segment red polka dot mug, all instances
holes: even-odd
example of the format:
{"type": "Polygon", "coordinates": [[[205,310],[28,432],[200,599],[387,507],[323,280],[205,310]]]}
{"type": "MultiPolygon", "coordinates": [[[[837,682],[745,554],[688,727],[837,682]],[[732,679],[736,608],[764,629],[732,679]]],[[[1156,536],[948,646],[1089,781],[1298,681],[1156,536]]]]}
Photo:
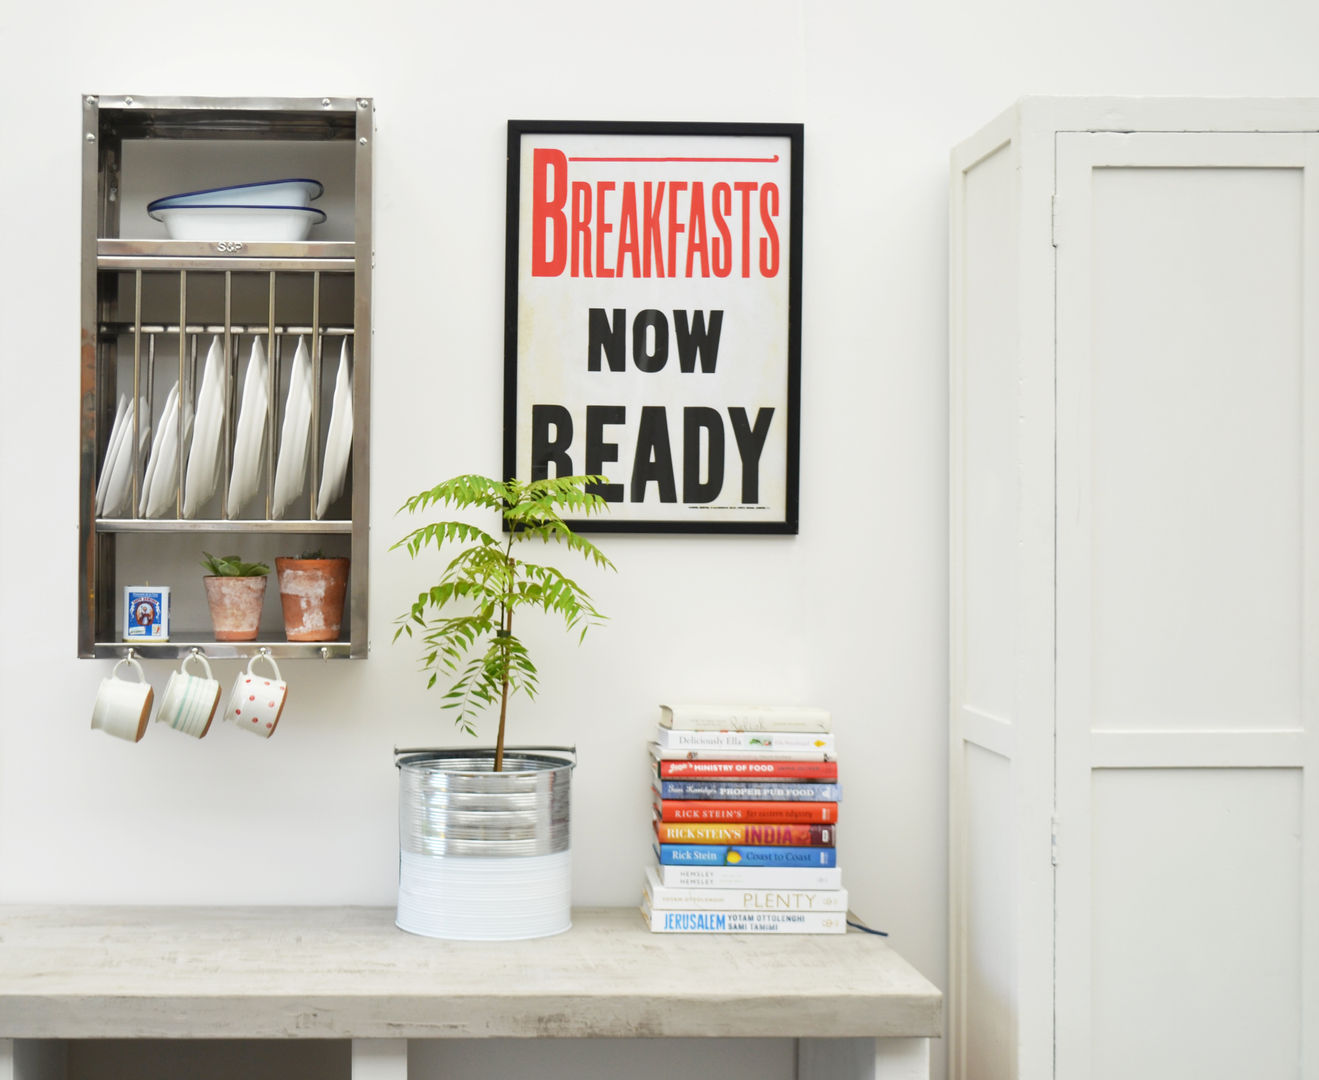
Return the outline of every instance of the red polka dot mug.
{"type": "Polygon", "coordinates": [[[287,683],[281,679],[278,667],[273,657],[262,651],[249,662],[246,670],[238,675],[229,699],[224,718],[240,728],[265,738],[273,734],[279,722],[287,695],[287,683]],[[259,675],[254,668],[261,659],[265,661],[273,672],[273,676],[259,675]]]}

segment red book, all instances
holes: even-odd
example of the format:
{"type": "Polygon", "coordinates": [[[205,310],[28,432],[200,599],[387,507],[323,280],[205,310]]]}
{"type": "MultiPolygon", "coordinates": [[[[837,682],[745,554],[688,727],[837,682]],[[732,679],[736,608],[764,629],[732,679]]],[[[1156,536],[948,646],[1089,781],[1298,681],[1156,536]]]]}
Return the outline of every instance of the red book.
{"type": "Polygon", "coordinates": [[[790,823],[835,823],[837,819],[837,802],[784,801],[749,802],[708,800],[654,800],[653,806],[656,816],[665,822],[725,822],[790,823]]]}
{"type": "Polygon", "coordinates": [[[780,761],[756,760],[659,760],[658,775],[664,779],[731,778],[747,780],[760,778],[771,779],[789,778],[808,780],[836,780],[838,775],[837,761],[784,760],[780,761]]]}
{"type": "Polygon", "coordinates": [[[723,822],[674,822],[656,821],[654,826],[661,843],[730,845],[787,847],[794,846],[835,847],[836,826],[820,824],[753,823],[723,822]]]}

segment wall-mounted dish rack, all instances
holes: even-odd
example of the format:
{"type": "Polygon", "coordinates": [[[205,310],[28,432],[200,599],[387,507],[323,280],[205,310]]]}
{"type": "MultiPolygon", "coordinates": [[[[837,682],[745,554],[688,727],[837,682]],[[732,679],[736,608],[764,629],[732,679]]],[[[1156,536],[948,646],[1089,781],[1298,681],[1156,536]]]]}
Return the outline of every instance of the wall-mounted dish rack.
{"type": "Polygon", "coordinates": [[[88,95],[83,102],[80,438],[79,656],[179,657],[198,647],[211,657],[248,657],[263,649],[278,657],[358,658],[367,656],[367,623],[372,230],[371,167],[373,103],[369,98],[261,99],[171,98],[88,95]],[[214,642],[201,582],[203,550],[268,561],[312,549],[351,557],[349,596],[340,641],[306,644],[285,642],[273,572],[259,639],[243,643],[214,642]],[[248,241],[240,235],[211,241],[171,240],[146,205],[161,195],[279,177],[314,177],[323,181],[326,222],[305,241],[248,241]],[[169,642],[123,641],[120,584],[170,584],[174,599],[169,642]],[[213,424],[214,492],[203,499],[189,489],[189,434],[196,440],[207,403],[218,408],[213,424]],[[275,482],[283,428],[292,421],[310,429],[305,466],[286,505],[275,482]],[[271,408],[263,436],[236,444],[249,373],[264,355],[264,391],[271,408]],[[333,418],[351,402],[351,451],[339,495],[324,499],[321,489],[327,459],[341,460],[349,426],[333,418]],[[229,501],[236,456],[244,458],[257,487],[248,499],[229,501]],[[118,474],[114,513],[98,513],[98,492],[118,474]],[[210,354],[218,355],[223,376],[203,403],[210,354]],[[122,452],[110,446],[117,413],[121,418],[122,452]],[[311,376],[303,398],[294,390],[303,369],[311,376]],[[108,472],[104,466],[122,455],[123,471],[108,472]],[[336,379],[346,357],[351,378],[336,379]],[[171,396],[186,404],[167,412],[171,396]]]}

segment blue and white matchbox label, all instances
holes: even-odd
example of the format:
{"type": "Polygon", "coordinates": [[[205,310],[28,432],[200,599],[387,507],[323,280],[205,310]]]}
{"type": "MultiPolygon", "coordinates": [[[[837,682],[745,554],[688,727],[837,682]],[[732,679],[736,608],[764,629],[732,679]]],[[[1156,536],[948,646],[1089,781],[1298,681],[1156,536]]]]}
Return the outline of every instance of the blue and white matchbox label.
{"type": "Polygon", "coordinates": [[[127,641],[167,641],[169,636],[169,609],[170,587],[134,586],[124,586],[124,617],[123,638],[127,641]]]}

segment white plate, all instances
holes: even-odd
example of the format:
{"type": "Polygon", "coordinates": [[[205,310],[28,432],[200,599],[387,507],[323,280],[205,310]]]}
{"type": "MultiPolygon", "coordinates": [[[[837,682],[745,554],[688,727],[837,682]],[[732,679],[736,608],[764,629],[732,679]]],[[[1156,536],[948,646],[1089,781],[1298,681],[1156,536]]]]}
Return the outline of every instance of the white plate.
{"type": "Polygon", "coordinates": [[[323,518],[332,502],[343,492],[354,422],[351,371],[347,336],[342,344],[336,376],[331,417],[329,424],[316,513],[318,519],[323,518]]]}
{"type": "Polygon", "coordinates": [[[149,497],[155,473],[161,459],[161,446],[164,439],[165,426],[171,419],[177,409],[177,384],[170,389],[158,421],[155,426],[155,432],[151,445],[146,468],[141,486],[138,512],[138,516],[146,516],[149,497]]]}
{"type": "Polygon", "coordinates": [[[220,341],[216,334],[209,348],[198,399],[196,429],[188,457],[185,476],[183,514],[185,518],[193,518],[214,494],[218,480],[220,443],[223,436],[223,423],[227,393],[227,373],[220,341]]]}
{"type": "MultiPolygon", "coordinates": [[[[131,408],[125,411],[121,435],[113,459],[110,463],[110,478],[105,490],[105,496],[101,516],[109,518],[121,516],[127,510],[131,515],[130,489],[134,457],[133,442],[134,412],[131,408]]],[[[150,433],[150,425],[147,415],[147,403],[144,397],[139,399],[137,415],[139,428],[138,452],[139,460],[150,433]]]]}
{"type": "Polygon", "coordinates": [[[107,451],[102,464],[94,501],[94,514],[98,517],[103,516],[103,508],[105,504],[105,496],[113,470],[124,429],[124,422],[128,408],[128,397],[121,393],[118,402],[116,412],[107,444],[107,451]]]}
{"type": "Polygon", "coordinates": [[[306,468],[311,412],[311,381],[310,358],[304,342],[300,336],[292,365],[281,433],[272,500],[272,518],[283,517],[284,509],[302,492],[306,477],[306,468]]]}
{"type": "Polygon", "coordinates": [[[269,412],[268,375],[265,354],[259,338],[254,338],[244,381],[244,390],[236,430],[233,463],[227,500],[227,516],[232,519],[237,518],[242,508],[255,493],[259,485],[262,457],[261,452],[269,412]]]}
{"type": "Polygon", "coordinates": [[[178,395],[176,386],[174,396],[174,407],[167,418],[162,418],[163,437],[160,449],[159,463],[154,471],[146,511],[146,517],[160,517],[175,504],[179,471],[179,414],[182,410],[182,441],[186,452],[193,426],[194,417],[191,404],[178,395]]]}

